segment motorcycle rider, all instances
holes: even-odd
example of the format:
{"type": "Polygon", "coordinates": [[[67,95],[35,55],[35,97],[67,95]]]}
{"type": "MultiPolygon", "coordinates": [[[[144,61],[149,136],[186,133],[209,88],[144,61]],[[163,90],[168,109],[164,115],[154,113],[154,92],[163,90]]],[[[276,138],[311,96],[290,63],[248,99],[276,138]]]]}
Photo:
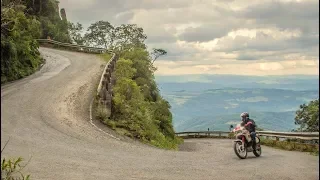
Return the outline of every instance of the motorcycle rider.
{"type": "Polygon", "coordinates": [[[254,120],[249,118],[249,113],[247,112],[242,112],[240,116],[242,120],[241,126],[244,126],[249,132],[252,139],[252,146],[253,150],[256,150],[256,141],[255,136],[256,138],[256,133],[255,131],[256,125],[254,121],[254,120]]]}

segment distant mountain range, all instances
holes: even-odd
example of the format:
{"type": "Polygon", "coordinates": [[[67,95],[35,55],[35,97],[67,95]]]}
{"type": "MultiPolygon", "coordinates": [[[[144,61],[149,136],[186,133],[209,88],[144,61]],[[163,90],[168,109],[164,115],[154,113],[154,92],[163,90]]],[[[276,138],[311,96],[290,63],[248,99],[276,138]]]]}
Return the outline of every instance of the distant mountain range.
{"type": "Polygon", "coordinates": [[[243,76],[221,75],[205,75],[204,77],[198,76],[199,81],[204,82],[196,82],[196,78],[192,76],[194,82],[188,82],[188,78],[183,81],[181,77],[156,77],[161,93],[170,103],[172,107],[171,110],[173,114],[174,127],[177,132],[181,131],[206,130],[209,128],[212,130],[227,130],[231,124],[235,125],[240,122],[240,113],[246,111],[250,113],[252,118],[257,122],[258,126],[266,130],[289,131],[297,127],[294,124],[295,111],[298,109],[300,104],[306,103],[314,99],[319,98],[319,77],[315,76],[279,76],[263,77],[243,76]]]}

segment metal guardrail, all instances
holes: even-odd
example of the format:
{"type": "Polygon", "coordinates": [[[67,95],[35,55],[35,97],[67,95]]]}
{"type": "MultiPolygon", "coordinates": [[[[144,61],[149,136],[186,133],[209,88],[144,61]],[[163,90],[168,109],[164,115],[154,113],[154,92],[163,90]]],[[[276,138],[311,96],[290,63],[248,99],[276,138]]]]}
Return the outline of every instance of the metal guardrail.
{"type": "Polygon", "coordinates": [[[74,44],[68,43],[64,43],[48,39],[36,39],[39,43],[48,44],[52,44],[57,46],[60,47],[60,46],[65,47],[72,48],[78,51],[86,52],[97,53],[105,53],[107,52],[112,53],[112,51],[104,49],[105,48],[98,48],[92,47],[81,45],[74,44]]]}
{"type": "Polygon", "coordinates": [[[203,131],[193,132],[189,131],[191,132],[181,132],[175,133],[177,137],[178,136],[184,138],[200,138],[211,137],[228,138],[230,133],[231,132],[225,131],[203,131]]]}
{"type": "Polygon", "coordinates": [[[228,134],[231,132],[227,131],[190,131],[186,132],[182,132],[174,133],[179,136],[179,135],[194,134],[220,134],[218,133],[223,134],[228,134]]]}
{"type": "MultiPolygon", "coordinates": [[[[257,133],[259,136],[270,137],[274,137],[277,139],[281,138],[292,139],[311,140],[319,140],[319,132],[284,132],[266,131],[257,131],[257,133]]],[[[191,131],[187,132],[182,132],[174,133],[178,136],[183,137],[195,138],[212,137],[229,137],[229,134],[232,132],[226,131],[199,131],[193,132],[195,131],[191,131]]]]}
{"type": "Polygon", "coordinates": [[[257,131],[257,133],[261,136],[270,137],[274,137],[278,139],[279,138],[293,139],[310,140],[319,140],[319,132],[284,132],[266,131],[257,131]]]}

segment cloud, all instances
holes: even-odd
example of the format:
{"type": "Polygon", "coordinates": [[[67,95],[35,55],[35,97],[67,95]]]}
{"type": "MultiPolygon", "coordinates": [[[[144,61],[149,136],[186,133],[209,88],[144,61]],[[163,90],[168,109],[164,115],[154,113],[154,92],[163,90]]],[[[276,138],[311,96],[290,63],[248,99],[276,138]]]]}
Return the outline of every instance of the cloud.
{"type": "MultiPolygon", "coordinates": [[[[319,61],[313,60],[302,60],[292,61],[294,60],[275,62],[270,62],[266,61],[262,62],[259,61],[255,62],[251,60],[247,61],[244,60],[239,63],[233,61],[225,63],[215,64],[209,64],[207,61],[207,64],[198,65],[196,61],[161,61],[156,61],[155,64],[159,71],[156,71],[156,75],[182,75],[195,74],[193,75],[202,74],[232,74],[243,75],[258,76],[281,75],[291,75],[295,74],[300,75],[317,75],[319,70],[319,61]]],[[[199,63],[205,63],[204,61],[199,63]]]]}
{"type": "Polygon", "coordinates": [[[257,60],[260,59],[256,56],[248,54],[239,54],[237,58],[235,59],[240,60],[257,60]]]}
{"type": "Polygon", "coordinates": [[[241,17],[255,20],[257,24],[265,24],[266,26],[275,25],[280,28],[286,29],[287,28],[293,29],[298,28],[307,32],[309,31],[314,32],[318,29],[319,19],[319,1],[314,0],[296,1],[275,1],[269,0],[271,1],[261,1],[260,3],[254,4],[242,10],[239,14],[241,17]]]}
{"type": "Polygon", "coordinates": [[[229,33],[229,35],[221,38],[218,40],[216,51],[228,51],[232,52],[237,51],[246,51],[250,50],[263,51],[280,51],[288,49],[303,49],[313,47],[318,45],[319,41],[316,37],[309,36],[302,36],[301,31],[297,30],[288,30],[290,29],[283,30],[276,28],[271,28],[267,29],[244,29],[229,33]]]}
{"type": "Polygon", "coordinates": [[[196,28],[190,27],[186,28],[184,32],[178,36],[180,40],[182,40],[192,42],[204,42],[212,40],[225,36],[231,28],[231,27],[220,25],[218,25],[214,23],[210,24],[206,24],[196,28]]]}
{"type": "Polygon", "coordinates": [[[124,23],[134,23],[143,28],[148,37],[146,42],[149,49],[156,48],[164,48],[168,54],[159,58],[155,63],[158,69],[156,74],[165,75],[200,74],[228,74],[251,75],[287,75],[296,74],[319,75],[319,1],[313,0],[208,0],[195,1],[191,0],[168,0],[158,1],[136,0],[65,0],[60,2],[60,6],[66,9],[68,20],[81,23],[86,27],[99,20],[106,20],[117,26],[124,23]]]}

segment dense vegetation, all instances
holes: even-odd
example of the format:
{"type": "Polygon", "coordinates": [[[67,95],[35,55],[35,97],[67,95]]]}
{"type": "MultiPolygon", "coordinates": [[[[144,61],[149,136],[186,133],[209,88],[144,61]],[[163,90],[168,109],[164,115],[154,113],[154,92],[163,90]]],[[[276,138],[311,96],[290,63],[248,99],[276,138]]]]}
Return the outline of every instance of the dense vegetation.
{"type": "Polygon", "coordinates": [[[300,105],[300,109],[296,111],[295,124],[300,125],[300,129],[299,127],[296,131],[310,132],[319,132],[319,99],[315,99],[317,100],[310,101],[308,105],[304,104],[300,105]]]}
{"type": "Polygon", "coordinates": [[[109,123],[114,124],[115,128],[121,128],[127,130],[123,133],[129,136],[137,138],[150,143],[156,146],[169,149],[176,149],[180,140],[176,138],[172,123],[172,116],[169,103],[161,97],[153,76],[154,68],[148,53],[145,49],[138,48],[130,51],[123,52],[120,59],[117,63],[115,72],[117,81],[114,90],[115,93],[113,101],[114,105],[114,111],[109,123]]]}
{"type": "Polygon", "coordinates": [[[58,1],[52,0],[20,0],[22,1],[4,0],[1,4],[1,84],[18,79],[19,79],[31,74],[38,69],[39,66],[43,61],[38,50],[38,44],[35,39],[51,37],[51,39],[64,42],[71,42],[68,33],[68,24],[66,20],[61,20],[58,11],[58,1]]]}

